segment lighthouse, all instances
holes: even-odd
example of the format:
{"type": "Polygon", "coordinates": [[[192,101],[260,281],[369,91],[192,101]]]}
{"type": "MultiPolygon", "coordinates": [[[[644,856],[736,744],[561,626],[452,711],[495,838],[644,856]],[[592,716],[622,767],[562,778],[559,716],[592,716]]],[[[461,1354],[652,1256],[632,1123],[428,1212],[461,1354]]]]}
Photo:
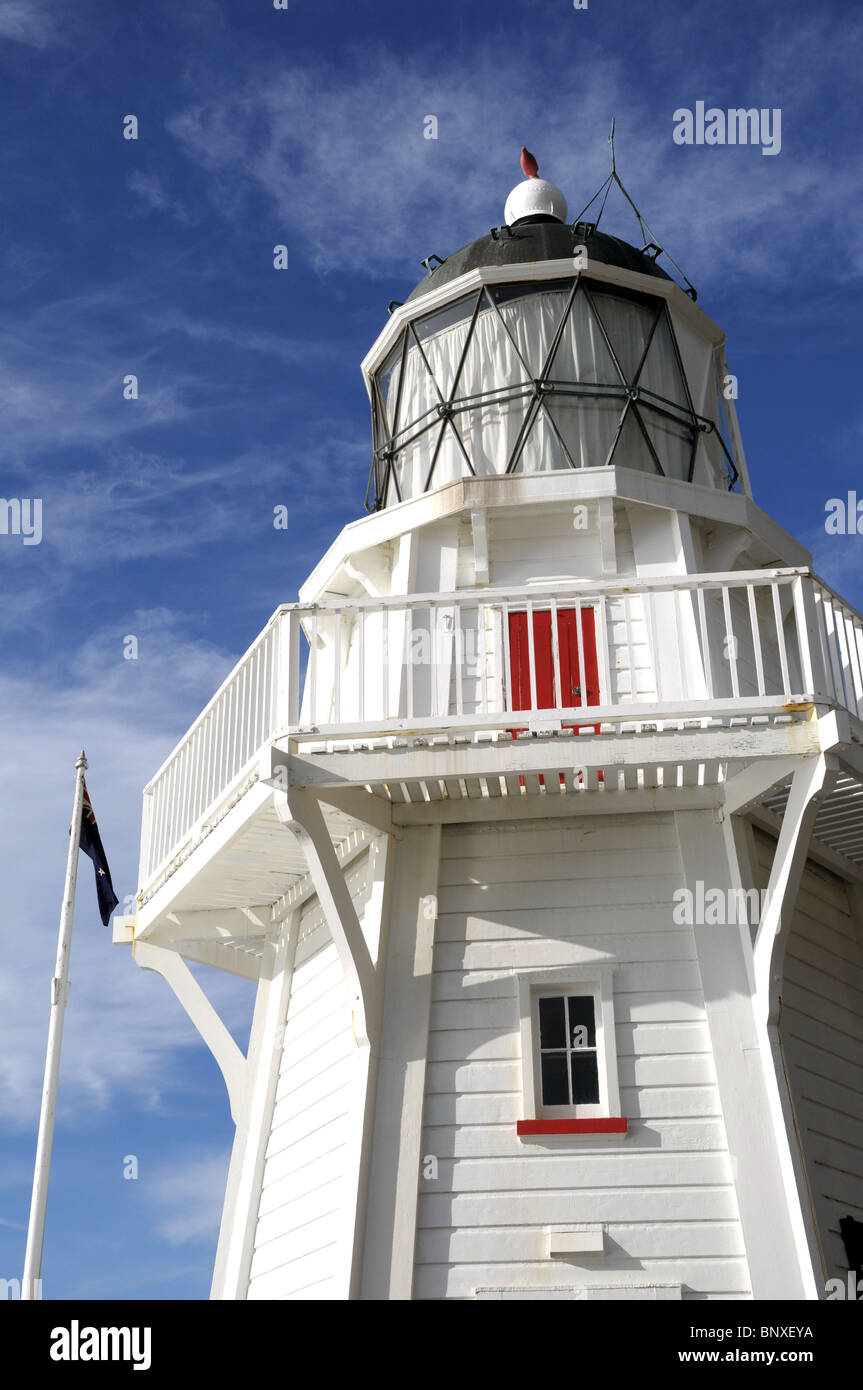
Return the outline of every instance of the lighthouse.
{"type": "Polygon", "coordinates": [[[173,989],[221,1069],[236,1130],[211,1291],[213,1299],[557,1300],[816,1299],[854,1268],[863,1204],[863,617],[811,571],[811,555],[754,501],[721,330],[650,242],[639,248],[569,215],[565,197],[526,149],[500,225],[444,258],[429,256],[423,281],[391,313],[362,366],[371,406],[373,451],[365,515],[343,528],[291,603],[282,603],[145,789],[137,913],[115,920],[114,938],[173,989]],[[188,967],[191,961],[253,980],[257,994],[247,1054],[242,1053],[188,967]]]}

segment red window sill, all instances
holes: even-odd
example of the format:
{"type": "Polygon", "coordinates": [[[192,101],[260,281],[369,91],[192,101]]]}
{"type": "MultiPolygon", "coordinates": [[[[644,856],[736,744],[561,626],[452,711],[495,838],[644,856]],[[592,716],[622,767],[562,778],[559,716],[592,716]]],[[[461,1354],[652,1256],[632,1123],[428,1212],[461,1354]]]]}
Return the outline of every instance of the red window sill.
{"type": "Polygon", "coordinates": [[[517,1135],[522,1136],[533,1136],[563,1134],[626,1134],[628,1122],[626,1118],[597,1118],[593,1119],[523,1120],[517,1122],[517,1135]]]}

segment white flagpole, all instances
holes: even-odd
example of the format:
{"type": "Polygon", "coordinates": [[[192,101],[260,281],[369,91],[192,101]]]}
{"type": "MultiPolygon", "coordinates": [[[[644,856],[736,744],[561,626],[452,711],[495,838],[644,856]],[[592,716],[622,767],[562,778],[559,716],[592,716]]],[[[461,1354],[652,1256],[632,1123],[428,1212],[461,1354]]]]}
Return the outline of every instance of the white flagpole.
{"type": "Polygon", "coordinates": [[[21,1298],[29,1300],[40,1298],[40,1278],[61,1049],[64,1016],[69,990],[68,972],[80,841],[86,759],[83,749],[76,762],[76,779],[64,895],[60,918],[58,945],[54,976],[51,982],[51,1009],[44,1080],[21,1298]]]}

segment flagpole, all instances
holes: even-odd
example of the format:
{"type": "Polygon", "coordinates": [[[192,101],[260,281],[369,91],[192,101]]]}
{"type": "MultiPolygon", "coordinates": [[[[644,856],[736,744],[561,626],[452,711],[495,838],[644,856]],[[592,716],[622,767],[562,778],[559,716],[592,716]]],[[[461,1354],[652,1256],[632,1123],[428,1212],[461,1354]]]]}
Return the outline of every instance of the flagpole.
{"type": "Polygon", "coordinates": [[[51,987],[51,1008],[43,1089],[21,1298],[26,1301],[38,1298],[43,1246],[64,1016],[69,991],[68,970],[74,910],[84,791],[84,774],[88,766],[83,749],[75,764],[76,778],[64,894],[60,917],[57,956],[51,987]]]}

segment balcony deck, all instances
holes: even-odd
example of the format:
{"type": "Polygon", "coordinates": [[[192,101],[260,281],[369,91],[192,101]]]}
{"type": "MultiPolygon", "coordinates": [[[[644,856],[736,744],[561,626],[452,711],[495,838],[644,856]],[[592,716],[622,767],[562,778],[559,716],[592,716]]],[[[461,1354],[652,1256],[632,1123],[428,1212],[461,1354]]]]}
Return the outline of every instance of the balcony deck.
{"type": "MultiPolygon", "coordinates": [[[[508,591],[493,589],[280,607],[145,789],[137,935],[169,914],[174,936],[192,933],[196,913],[226,913],[219,940],[233,950],[252,949],[275,910],[305,883],[304,855],[275,815],[273,791],[287,779],[318,794],[338,853],[347,859],[362,845],[367,827],[449,820],[722,804],[725,783],[755,759],[775,759],[779,788],[784,761],[821,751],[823,718],[834,711],[849,762],[819,820],[823,843],[850,866],[863,866],[863,806],[857,772],[863,733],[863,618],[818,578],[802,568],[722,574],[592,581],[508,591]],[[596,682],[575,705],[562,702],[567,680],[558,634],[560,613],[574,614],[579,672],[592,666],[585,644],[588,629],[596,647],[596,682]],[[527,663],[521,697],[513,685],[512,622],[527,635],[527,663]],[[536,641],[538,614],[551,634],[551,670],[542,677],[536,641]],[[551,681],[551,702],[542,697],[541,678],[551,681]]],[[[773,790],[772,809],[781,811],[781,790],[773,790]]]]}

